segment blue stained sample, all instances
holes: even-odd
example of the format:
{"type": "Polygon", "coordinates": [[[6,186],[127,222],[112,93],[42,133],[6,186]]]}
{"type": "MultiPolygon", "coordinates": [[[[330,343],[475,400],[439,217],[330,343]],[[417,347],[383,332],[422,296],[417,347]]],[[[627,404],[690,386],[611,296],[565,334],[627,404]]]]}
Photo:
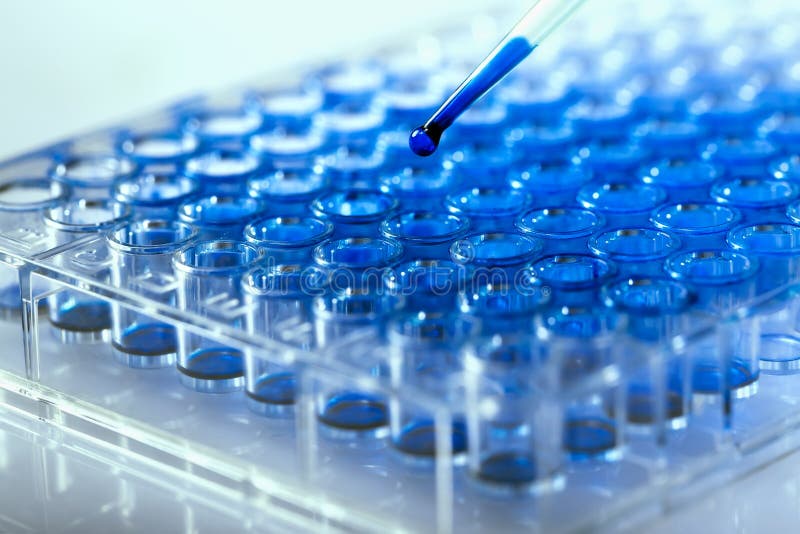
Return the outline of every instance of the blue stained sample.
{"type": "Polygon", "coordinates": [[[109,329],[111,325],[110,303],[104,301],[86,298],[82,299],[76,295],[59,305],[57,309],[50,311],[50,322],[58,328],[75,332],[95,332],[109,329]]]}
{"type": "Polygon", "coordinates": [[[275,405],[293,405],[295,401],[296,380],[294,372],[284,372],[282,373],[276,373],[266,376],[257,382],[253,391],[249,389],[246,392],[247,396],[257,402],[265,403],[275,405]]]}
{"type": "Polygon", "coordinates": [[[114,183],[112,191],[114,199],[123,204],[129,205],[137,216],[165,218],[175,217],[175,207],[179,204],[196,195],[200,189],[199,184],[193,179],[182,175],[171,173],[158,173],[144,172],[129,178],[118,180],[114,183]]]}
{"type": "Polygon", "coordinates": [[[115,180],[127,178],[135,174],[139,167],[132,159],[122,156],[98,154],[70,157],[56,163],[50,170],[50,177],[54,180],[65,183],[76,189],[103,189],[105,193],[115,180]]]}
{"type": "MultiPolygon", "coordinates": [[[[411,127],[422,116],[427,116],[434,112],[441,101],[442,92],[426,83],[421,88],[413,84],[391,88],[386,88],[379,93],[377,99],[385,110],[387,123],[404,127],[411,127]]],[[[404,140],[408,139],[404,135],[404,140]]]]}
{"type": "MultiPolygon", "coordinates": [[[[719,362],[702,360],[694,363],[692,370],[691,383],[694,392],[704,394],[719,394],[722,390],[722,376],[719,362]]],[[[735,390],[746,388],[754,384],[758,379],[758,370],[753,370],[748,363],[734,359],[724,364],[727,369],[726,385],[728,389],[735,390]]]]}
{"type": "MultiPolygon", "coordinates": [[[[627,315],[629,334],[640,340],[657,343],[669,338],[683,326],[678,316],[693,303],[693,294],[684,283],[666,278],[655,277],[651,278],[628,278],[605,287],[603,291],[607,305],[612,306],[627,315]]],[[[630,377],[626,390],[626,417],[632,424],[653,424],[657,419],[656,409],[663,409],[663,417],[672,428],[682,426],[685,413],[684,405],[683,376],[679,360],[665,362],[665,369],[655,377],[652,368],[648,367],[630,377]],[[655,403],[654,391],[662,391],[665,396],[664,404],[655,403]],[[655,387],[656,381],[661,381],[660,387],[655,387]]]]}
{"type": "MultiPolygon", "coordinates": [[[[401,451],[412,456],[429,457],[435,457],[436,453],[435,432],[435,426],[433,420],[416,420],[401,429],[400,435],[393,439],[393,445],[401,451]]],[[[463,422],[454,422],[451,435],[451,453],[455,455],[465,452],[467,447],[467,432],[463,422]]]]}
{"type": "Polygon", "coordinates": [[[326,146],[330,151],[338,150],[344,147],[351,151],[366,153],[374,149],[379,135],[385,124],[386,116],[380,108],[366,108],[342,106],[320,114],[315,118],[315,124],[326,133],[326,146]]]}
{"type": "Polygon", "coordinates": [[[768,141],[761,139],[724,139],[709,143],[702,156],[710,161],[723,167],[729,175],[736,176],[762,175],[766,173],[769,162],[775,158],[778,153],[776,147],[768,141]]]}
{"type": "Polygon", "coordinates": [[[21,292],[17,280],[4,287],[0,288],[0,314],[5,314],[9,315],[14,314],[19,311],[22,302],[21,297],[21,292]]]}
{"type": "Polygon", "coordinates": [[[227,110],[210,110],[192,113],[184,120],[183,127],[184,131],[194,135],[204,143],[211,143],[231,141],[238,141],[254,134],[260,130],[263,124],[262,114],[245,109],[229,109],[227,110]]]}
{"type": "Polygon", "coordinates": [[[781,119],[778,123],[773,125],[767,130],[766,135],[767,139],[785,152],[796,154],[800,152],[800,117],[794,116],[789,116],[781,119]]]}
{"type": "Polygon", "coordinates": [[[559,239],[587,236],[604,225],[603,216],[586,209],[567,207],[554,207],[532,210],[527,212],[518,219],[516,225],[522,232],[529,233],[537,237],[559,239]]]}
{"type": "Polygon", "coordinates": [[[343,104],[358,105],[369,104],[376,94],[383,86],[385,82],[385,74],[378,64],[364,62],[366,63],[341,63],[328,66],[313,74],[307,82],[308,87],[318,86],[324,96],[323,105],[325,109],[332,109],[343,104]]]}
{"type": "Polygon", "coordinates": [[[455,180],[451,171],[440,168],[415,168],[409,167],[396,174],[381,176],[380,181],[380,190],[397,198],[401,209],[420,211],[430,210],[434,211],[444,209],[443,201],[450,190],[455,180]]]}
{"type": "Polygon", "coordinates": [[[140,164],[180,163],[195,154],[199,147],[199,141],[196,136],[184,132],[168,130],[144,133],[126,132],[119,135],[117,141],[117,151],[140,164]]]}
{"type": "Polygon", "coordinates": [[[650,212],[666,200],[666,194],[663,188],[654,185],[622,182],[609,182],[600,184],[589,184],[581,188],[577,195],[577,201],[584,207],[602,213],[610,226],[626,226],[639,223],[646,223],[650,212]]]}
{"type": "Polygon", "coordinates": [[[662,260],[679,249],[680,245],[680,240],[666,231],[640,227],[614,229],[594,236],[588,242],[589,249],[596,255],[613,260],[617,265],[622,275],[658,275],[661,271],[662,260]]]}
{"type": "Polygon", "coordinates": [[[374,189],[379,187],[377,176],[383,171],[385,162],[384,155],[378,151],[373,151],[371,146],[370,150],[365,152],[341,149],[321,159],[317,167],[326,177],[332,185],[339,189],[355,188],[360,189],[374,189]]]}
{"type": "MultiPolygon", "coordinates": [[[[51,206],[45,212],[45,223],[58,231],[59,240],[63,239],[70,240],[75,238],[74,234],[90,234],[108,230],[130,218],[130,209],[112,200],[80,199],[51,206]]],[[[70,290],[65,290],[48,297],[49,318],[53,325],[62,330],[61,335],[65,336],[65,331],[77,333],[88,333],[94,339],[111,326],[110,304],[104,300],[70,290]]],[[[67,335],[61,339],[66,341],[73,338],[67,335]]]]}
{"type": "Polygon", "coordinates": [[[314,246],[331,235],[332,226],[330,222],[312,218],[277,217],[255,221],[246,227],[244,234],[247,241],[265,248],[292,247],[299,247],[314,246]]]}
{"type": "MultiPolygon", "coordinates": [[[[113,254],[112,281],[115,285],[126,286],[145,273],[157,280],[159,275],[172,275],[169,261],[172,253],[195,237],[196,233],[192,227],[183,223],[169,220],[145,220],[139,220],[117,227],[106,236],[107,243],[113,254]]],[[[159,322],[133,308],[113,307],[112,342],[117,359],[132,367],[143,368],[163,367],[174,363],[177,347],[176,330],[174,326],[159,322]]],[[[157,294],[161,303],[174,304],[171,292],[161,292],[157,289],[148,295],[157,294]]]]}
{"type": "Polygon", "coordinates": [[[270,213],[276,215],[287,215],[302,216],[306,214],[309,202],[327,191],[330,185],[327,176],[315,170],[280,170],[254,176],[247,183],[248,194],[252,197],[262,199],[269,207],[270,213]]]}
{"type": "Polygon", "coordinates": [[[566,254],[545,257],[535,263],[533,267],[539,277],[545,282],[558,289],[573,290],[599,287],[616,273],[616,266],[611,262],[588,255],[576,254],[566,254]]]}
{"type": "Polygon", "coordinates": [[[447,160],[447,155],[438,154],[424,159],[417,156],[408,149],[408,129],[402,128],[386,130],[379,135],[376,149],[383,157],[383,162],[381,170],[382,175],[402,172],[405,168],[426,169],[441,169],[443,164],[447,160]]]}
{"type": "Polygon", "coordinates": [[[563,447],[574,460],[589,459],[605,455],[615,449],[617,442],[617,433],[614,421],[608,418],[594,417],[567,418],[565,423],[563,447]]]}
{"type": "Polygon", "coordinates": [[[438,146],[443,132],[468,108],[483,94],[494,85],[534,50],[535,46],[523,37],[516,37],[511,39],[501,48],[494,51],[461,85],[442,105],[424,125],[412,131],[409,141],[409,146],[417,155],[424,156],[431,155],[438,146]]]}
{"type": "Polygon", "coordinates": [[[346,191],[335,191],[324,194],[312,202],[311,209],[317,216],[329,219],[334,225],[334,238],[355,237],[374,237],[378,235],[378,227],[381,221],[397,208],[398,202],[396,198],[376,190],[351,189],[346,191]]]}
{"type": "Polygon", "coordinates": [[[519,217],[515,223],[517,229],[524,234],[530,235],[544,240],[544,253],[550,253],[565,252],[569,251],[578,252],[587,252],[587,237],[601,228],[606,224],[603,216],[586,209],[569,207],[554,207],[530,210],[519,217]]]}
{"type": "Polygon", "coordinates": [[[451,258],[457,263],[473,269],[493,270],[500,269],[509,274],[535,260],[542,250],[543,245],[541,240],[520,234],[495,232],[491,233],[475,234],[467,238],[455,242],[450,249],[451,258]]]}
{"type": "Polygon", "coordinates": [[[757,261],[739,252],[721,249],[682,252],[670,257],[665,264],[665,269],[673,278],[701,286],[711,285],[724,286],[745,280],[753,276],[757,271],[759,266],[757,261]]]}
{"type": "Polygon", "coordinates": [[[137,356],[154,357],[166,355],[174,355],[177,350],[177,340],[176,331],[173,326],[160,323],[151,323],[149,324],[135,324],[125,329],[121,336],[119,342],[114,341],[114,347],[119,351],[137,356]]]}
{"type": "Polygon", "coordinates": [[[269,130],[279,128],[287,132],[298,133],[307,130],[311,123],[313,114],[321,109],[323,102],[322,94],[317,89],[302,89],[270,91],[263,93],[253,92],[246,96],[246,107],[260,113],[263,117],[265,129],[269,130]]]}
{"type": "Polygon", "coordinates": [[[513,124],[524,124],[551,125],[560,121],[564,112],[572,104],[568,89],[564,84],[552,83],[538,79],[534,80],[517,77],[509,83],[498,89],[497,100],[504,104],[508,111],[509,121],[513,124]]]}
{"type": "Polygon", "coordinates": [[[496,144],[483,144],[463,147],[447,154],[447,159],[443,165],[448,169],[453,169],[454,181],[464,188],[466,186],[492,188],[504,183],[507,174],[511,167],[515,164],[516,156],[515,152],[504,146],[496,144]]]}
{"type": "MultiPolygon", "coordinates": [[[[245,301],[248,305],[247,324],[248,332],[274,339],[281,339],[282,322],[290,319],[306,323],[310,320],[312,298],[323,294],[327,286],[327,278],[323,272],[304,261],[296,264],[275,264],[268,261],[266,266],[259,266],[245,274],[242,280],[245,301]]],[[[266,358],[258,351],[251,351],[245,357],[246,392],[249,407],[254,411],[261,414],[280,417],[291,415],[295,398],[296,377],[294,365],[281,359],[279,354],[266,353],[274,358],[266,358]]],[[[301,348],[309,348],[313,340],[303,340],[296,344],[301,348]]]]}
{"type": "Polygon", "coordinates": [[[268,168],[285,170],[294,169],[298,172],[302,172],[314,164],[316,158],[321,155],[325,147],[326,139],[324,133],[318,129],[311,129],[300,132],[288,132],[281,129],[258,134],[251,137],[248,145],[251,152],[257,156],[268,168]]]}
{"type": "MultiPolygon", "coordinates": [[[[678,253],[665,261],[665,269],[669,275],[690,285],[696,294],[698,299],[696,307],[721,315],[754,297],[755,291],[753,280],[760,267],[757,259],[736,251],[721,249],[712,249],[678,253]]],[[[723,382],[727,385],[725,390],[735,392],[736,397],[746,397],[754,392],[759,372],[757,361],[743,359],[736,347],[731,347],[731,353],[713,354],[713,348],[692,360],[691,382],[694,392],[704,394],[718,394],[723,392],[723,382]]]]}
{"type": "Polygon", "coordinates": [[[534,164],[523,166],[513,170],[509,175],[509,183],[511,187],[529,193],[533,207],[567,206],[576,204],[576,196],[579,190],[592,179],[592,173],[582,165],[568,160],[556,163],[534,164]]]}
{"type": "Polygon", "coordinates": [[[574,130],[567,124],[559,124],[551,126],[530,126],[514,128],[506,132],[505,141],[523,165],[528,165],[536,163],[547,164],[569,161],[572,157],[577,140],[574,130]]]}
{"type": "Polygon", "coordinates": [[[636,117],[630,107],[616,104],[605,104],[583,103],[570,109],[566,115],[571,121],[578,138],[582,140],[591,139],[606,142],[622,140],[627,137],[636,121],[636,117]]]}
{"type": "Polygon", "coordinates": [[[796,116],[800,109],[800,83],[798,83],[798,78],[792,71],[795,65],[794,61],[789,60],[786,65],[778,66],[772,74],[772,81],[761,92],[757,97],[766,111],[782,112],[788,116],[796,116]]]}
{"type": "MultiPolygon", "coordinates": [[[[551,333],[564,338],[572,338],[580,340],[588,340],[613,333],[620,324],[620,313],[603,305],[578,306],[570,305],[549,307],[543,317],[543,324],[551,333]]],[[[562,374],[562,380],[569,381],[585,376],[589,372],[596,370],[601,366],[610,363],[610,354],[596,347],[591,343],[587,343],[584,350],[577,350],[573,353],[564,355],[562,374]]]]}
{"type": "Polygon", "coordinates": [[[399,257],[402,249],[399,245],[387,240],[375,240],[368,238],[348,238],[319,246],[315,251],[315,259],[323,266],[340,265],[358,268],[365,268],[373,266],[388,266],[394,263],[399,257]]]}
{"type": "Polygon", "coordinates": [[[704,129],[695,123],[687,121],[656,121],[646,124],[637,130],[636,134],[642,145],[658,157],[690,159],[699,155],[698,148],[700,142],[705,133],[704,129]]]}
{"type": "Polygon", "coordinates": [[[245,192],[247,180],[260,170],[261,164],[258,158],[254,154],[230,150],[212,150],[198,155],[186,161],[182,168],[182,172],[187,176],[196,180],[206,194],[240,194],[245,192]]]}
{"type": "Polygon", "coordinates": [[[291,263],[310,259],[313,248],[333,235],[333,225],[328,221],[307,217],[282,216],[256,220],[245,227],[244,232],[244,237],[246,241],[263,249],[267,260],[276,264],[291,263]]]}
{"type": "Polygon", "coordinates": [[[211,196],[187,201],[180,205],[178,209],[178,216],[179,220],[193,225],[200,230],[201,239],[207,239],[223,237],[238,238],[247,222],[264,213],[266,207],[262,201],[248,197],[224,196],[211,196]]]}
{"type": "Polygon", "coordinates": [[[637,143],[625,141],[620,143],[612,143],[590,144],[581,148],[577,154],[596,175],[609,179],[612,175],[627,179],[648,155],[648,151],[637,143]]]}
{"type": "Polygon", "coordinates": [[[711,193],[712,199],[721,204],[729,205],[737,208],[742,212],[745,222],[756,222],[774,220],[785,212],[786,206],[796,199],[800,193],[800,188],[797,184],[787,180],[773,178],[749,177],[735,177],[718,181],[712,186],[711,193]]]}
{"type": "MultiPolygon", "coordinates": [[[[716,135],[731,136],[748,135],[765,116],[765,110],[758,102],[745,100],[737,98],[706,98],[694,103],[690,108],[690,113],[696,118],[697,122],[716,135]]],[[[703,72],[698,71],[695,76],[703,72]]]]}
{"type": "Polygon", "coordinates": [[[762,293],[797,280],[800,266],[800,225],[775,222],[776,223],[763,222],[758,224],[737,227],[728,233],[727,240],[729,246],[735,250],[741,250],[759,259],[761,269],[758,276],[757,292],[762,293]]]}
{"type": "Polygon", "coordinates": [[[800,225],[784,223],[764,223],[757,225],[737,227],[729,233],[727,239],[729,245],[733,248],[752,252],[755,256],[796,256],[800,251],[800,225]]]}
{"type": "Polygon", "coordinates": [[[454,214],[467,217],[470,221],[473,231],[498,231],[509,230],[513,228],[514,219],[528,207],[530,200],[529,196],[522,190],[507,188],[488,188],[477,187],[453,193],[446,198],[445,203],[447,210],[454,214]]]}
{"type": "MultiPolygon", "coordinates": [[[[177,273],[181,287],[178,291],[178,302],[182,309],[228,321],[231,326],[238,326],[242,318],[235,316],[224,316],[224,310],[215,309],[203,303],[202,298],[206,295],[225,290],[224,296],[237,306],[241,303],[241,277],[248,270],[253,268],[264,256],[256,247],[241,241],[221,240],[210,240],[184,246],[173,255],[172,264],[177,273]]],[[[197,333],[179,330],[178,369],[181,373],[180,380],[185,386],[198,391],[212,393],[224,393],[239,390],[244,384],[244,356],[241,350],[218,344],[197,333]]]]}
{"type": "Polygon", "coordinates": [[[314,262],[324,270],[330,273],[331,285],[335,289],[383,287],[383,271],[399,263],[403,252],[403,247],[398,242],[388,239],[362,238],[349,238],[323,243],[315,248],[312,255],[314,262]]]}
{"type": "Polygon", "coordinates": [[[466,218],[451,214],[439,212],[414,211],[400,213],[388,218],[381,223],[380,230],[382,236],[395,239],[403,245],[406,257],[410,259],[448,259],[450,245],[455,241],[465,236],[470,227],[469,222],[466,218]]]}
{"type": "MultiPolygon", "coordinates": [[[[635,384],[627,388],[626,415],[628,421],[633,424],[642,425],[653,424],[657,419],[656,415],[657,405],[653,400],[652,390],[649,385],[635,384]]],[[[679,421],[683,420],[686,414],[684,397],[680,383],[674,373],[669,377],[673,379],[668,385],[663,410],[663,416],[673,428],[683,426],[679,421]]]]}
{"type": "Polygon", "coordinates": [[[388,424],[388,411],[385,402],[378,398],[361,393],[344,392],[329,398],[318,416],[321,422],[338,430],[361,432],[375,430],[384,427],[388,424]]]}
{"type": "Polygon", "coordinates": [[[630,277],[611,284],[602,290],[607,304],[629,314],[629,332],[640,339],[657,341],[670,334],[670,317],[683,311],[695,300],[687,285],[679,281],[660,277],[630,277]]]}
{"type": "Polygon", "coordinates": [[[492,484],[496,483],[500,484],[525,485],[535,481],[537,477],[536,464],[532,455],[529,453],[513,452],[502,452],[488,455],[481,460],[476,476],[480,480],[492,484]]]}
{"type": "MultiPolygon", "coordinates": [[[[481,329],[483,334],[493,334],[503,332],[526,332],[531,326],[534,315],[545,307],[550,301],[550,290],[537,278],[534,269],[527,268],[519,271],[511,278],[475,275],[463,288],[459,294],[459,307],[462,313],[479,318],[482,323],[481,329]]],[[[492,353],[492,359],[497,358],[502,353],[492,353]]],[[[506,357],[501,357],[501,362],[512,363],[506,361],[506,357]]]]}
{"type": "Polygon", "coordinates": [[[470,147],[496,147],[501,144],[497,140],[502,137],[502,132],[507,126],[507,110],[492,99],[485,99],[476,103],[462,114],[458,121],[452,125],[449,135],[451,145],[461,148],[470,147]]]}
{"type": "Polygon", "coordinates": [[[465,285],[467,276],[462,267],[451,261],[435,259],[416,260],[401,264],[387,273],[384,277],[384,284],[391,294],[404,297],[403,307],[407,310],[425,310],[448,311],[455,309],[457,292],[465,285]]]}
{"type": "Polygon", "coordinates": [[[653,83],[646,91],[636,96],[632,102],[632,107],[637,116],[651,118],[658,121],[669,121],[684,120],[688,112],[690,96],[686,84],[677,83],[656,73],[646,73],[653,78],[653,83]]]}
{"type": "Polygon", "coordinates": [[[597,299],[597,289],[612,278],[616,274],[617,269],[615,264],[607,260],[583,254],[568,253],[544,257],[533,264],[534,271],[544,284],[552,288],[554,304],[565,305],[588,306],[595,304],[597,299]]]}
{"type": "Polygon", "coordinates": [[[345,192],[333,192],[315,200],[313,209],[319,211],[321,215],[337,218],[351,218],[358,221],[371,221],[377,218],[381,218],[396,206],[396,201],[387,195],[378,191],[353,190],[345,192]]]}
{"type": "Polygon", "coordinates": [[[244,376],[244,367],[243,354],[236,349],[225,347],[211,347],[197,350],[189,355],[187,359],[178,367],[181,372],[188,377],[201,380],[224,381],[234,380],[244,376]]]}
{"type": "Polygon", "coordinates": [[[722,169],[717,166],[695,158],[686,159],[676,158],[670,158],[652,162],[640,169],[638,173],[642,182],[664,188],[670,201],[675,202],[703,199],[708,198],[708,192],[713,182],[724,174],[722,169]]]}
{"type": "Polygon", "coordinates": [[[686,202],[662,206],[653,212],[650,220],[655,227],[667,230],[677,235],[685,246],[692,248],[705,248],[723,245],[725,235],[741,218],[740,212],[735,208],[728,206],[707,202],[697,203],[686,202]]]}

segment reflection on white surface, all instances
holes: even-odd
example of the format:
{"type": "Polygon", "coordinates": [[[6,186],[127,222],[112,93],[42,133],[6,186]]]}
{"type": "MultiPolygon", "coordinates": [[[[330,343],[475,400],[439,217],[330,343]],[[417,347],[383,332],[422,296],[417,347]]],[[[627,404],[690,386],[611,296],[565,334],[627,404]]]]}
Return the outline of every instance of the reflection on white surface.
{"type": "Polygon", "coordinates": [[[134,460],[117,456],[109,451],[95,448],[91,443],[70,437],[42,422],[21,418],[0,408],[0,532],[78,534],[140,532],[176,533],[259,532],[284,532],[297,531],[293,527],[241,503],[231,502],[162,471],[148,470],[134,460]]]}
{"type": "MultiPolygon", "coordinates": [[[[3,490],[0,500],[0,532],[75,533],[87,534],[113,532],[204,533],[227,532],[299,532],[297,525],[289,525],[241,503],[232,502],[163,471],[152,470],[130,458],[122,458],[107,450],[96,449],[92,444],[62,434],[45,423],[22,418],[0,408],[0,486],[3,490]]],[[[667,516],[636,525],[627,532],[665,534],[702,532],[708,534],[797,532],[800,518],[800,451],[753,473],[749,476],[704,494],[695,503],[677,508],[667,516]]],[[[613,521],[603,527],[616,531],[613,521]]]]}

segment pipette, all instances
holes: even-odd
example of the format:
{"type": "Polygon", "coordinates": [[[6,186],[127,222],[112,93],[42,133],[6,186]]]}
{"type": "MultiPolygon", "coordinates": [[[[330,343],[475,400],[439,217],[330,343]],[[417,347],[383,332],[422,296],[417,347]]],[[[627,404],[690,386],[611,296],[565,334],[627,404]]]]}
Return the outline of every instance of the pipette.
{"type": "Polygon", "coordinates": [[[536,48],[544,39],[564,22],[586,0],[539,0],[509,32],[493,50],[447,99],[425,124],[412,131],[409,140],[409,146],[418,156],[430,156],[437,148],[442,134],[454,121],[464,111],[512,70],[536,48]]]}

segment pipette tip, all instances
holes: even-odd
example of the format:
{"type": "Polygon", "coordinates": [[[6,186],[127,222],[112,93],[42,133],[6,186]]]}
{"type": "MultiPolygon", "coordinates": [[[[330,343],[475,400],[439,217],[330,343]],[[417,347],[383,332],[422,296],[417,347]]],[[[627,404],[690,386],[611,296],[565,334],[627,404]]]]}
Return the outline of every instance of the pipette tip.
{"type": "Polygon", "coordinates": [[[441,129],[433,125],[425,125],[417,128],[412,131],[409,138],[409,146],[414,153],[420,156],[430,156],[435,152],[438,146],[442,133],[441,129]]]}

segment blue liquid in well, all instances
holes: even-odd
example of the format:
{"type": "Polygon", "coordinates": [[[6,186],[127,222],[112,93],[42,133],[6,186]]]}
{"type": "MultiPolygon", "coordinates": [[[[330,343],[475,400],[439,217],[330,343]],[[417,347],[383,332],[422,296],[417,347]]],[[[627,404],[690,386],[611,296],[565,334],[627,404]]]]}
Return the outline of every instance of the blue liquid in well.
{"type": "Polygon", "coordinates": [[[288,372],[270,374],[256,384],[255,391],[247,391],[247,395],[252,399],[264,403],[278,405],[289,405],[294,404],[295,400],[296,379],[294,373],[288,372]]]}
{"type": "MultiPolygon", "coordinates": [[[[399,436],[395,438],[394,445],[397,449],[409,455],[423,457],[435,457],[436,453],[435,434],[435,427],[432,421],[428,420],[421,420],[412,422],[403,428],[399,436]]],[[[452,454],[459,454],[466,451],[467,443],[467,433],[464,423],[453,423],[451,439],[452,454]]]]}
{"type": "Polygon", "coordinates": [[[438,146],[442,133],[452,124],[455,119],[534,50],[535,46],[523,37],[514,37],[493,51],[486,59],[459,87],[445,102],[424,125],[413,130],[409,139],[409,146],[414,153],[420,156],[428,156],[434,153],[438,146]]]}
{"type": "MultiPolygon", "coordinates": [[[[715,361],[699,361],[694,364],[692,371],[692,388],[694,392],[705,394],[719,394],[722,390],[722,377],[719,363],[715,361]]],[[[735,390],[749,386],[758,380],[758,370],[751,370],[749,365],[741,361],[733,360],[728,367],[727,386],[729,390],[735,390]]]]}
{"type": "Polygon", "coordinates": [[[79,332],[95,332],[105,330],[111,328],[111,320],[110,307],[108,303],[103,301],[98,301],[76,302],[68,302],[68,303],[57,310],[57,312],[51,315],[51,323],[55,326],[64,330],[79,332]]]}
{"type": "Polygon", "coordinates": [[[420,216],[415,217],[416,213],[406,214],[399,219],[394,226],[387,225],[387,231],[394,230],[396,234],[388,237],[397,237],[427,239],[435,239],[442,236],[448,236],[458,233],[465,225],[464,221],[455,216],[430,214],[430,217],[420,216]]]}
{"type": "Polygon", "coordinates": [[[268,218],[250,225],[245,229],[245,238],[252,243],[267,247],[277,247],[286,246],[297,247],[305,245],[314,245],[321,241],[332,233],[332,225],[325,221],[309,217],[305,218],[295,217],[268,218]]]}
{"type": "Polygon", "coordinates": [[[126,329],[123,333],[119,342],[114,341],[114,347],[121,352],[141,356],[158,356],[175,353],[177,349],[177,341],[175,328],[169,325],[157,323],[150,324],[137,324],[126,329]]]}
{"type": "Polygon", "coordinates": [[[587,458],[601,455],[608,452],[616,446],[616,430],[612,420],[597,417],[570,418],[565,422],[564,437],[564,448],[572,455],[577,458],[587,458]]]}
{"type": "Polygon", "coordinates": [[[515,484],[521,485],[530,483],[534,481],[536,477],[536,468],[535,463],[531,455],[518,452],[504,452],[491,455],[482,460],[477,476],[478,479],[488,483],[515,484]]]}
{"type": "Polygon", "coordinates": [[[16,309],[14,310],[21,309],[21,294],[20,287],[16,284],[0,288],[0,308],[16,309]]]}
{"type": "Polygon", "coordinates": [[[322,412],[319,416],[320,421],[328,426],[347,431],[367,431],[386,426],[388,422],[388,413],[386,404],[374,397],[366,394],[345,392],[334,396],[328,399],[322,412]]]}
{"type": "MultiPolygon", "coordinates": [[[[639,390],[630,390],[627,402],[627,418],[630,423],[637,424],[650,424],[656,421],[656,406],[651,392],[639,390]]],[[[682,396],[678,393],[673,391],[668,391],[666,399],[666,403],[664,417],[669,420],[674,419],[678,419],[684,415],[683,402],[682,396]]]]}
{"type": "Polygon", "coordinates": [[[189,377],[204,380],[227,380],[242,377],[244,373],[243,355],[240,351],[230,348],[211,348],[209,349],[200,349],[194,352],[188,357],[185,365],[178,367],[180,371],[189,377]]]}

